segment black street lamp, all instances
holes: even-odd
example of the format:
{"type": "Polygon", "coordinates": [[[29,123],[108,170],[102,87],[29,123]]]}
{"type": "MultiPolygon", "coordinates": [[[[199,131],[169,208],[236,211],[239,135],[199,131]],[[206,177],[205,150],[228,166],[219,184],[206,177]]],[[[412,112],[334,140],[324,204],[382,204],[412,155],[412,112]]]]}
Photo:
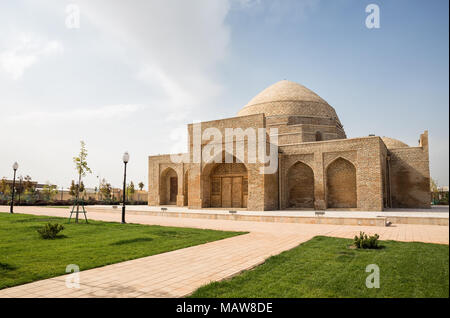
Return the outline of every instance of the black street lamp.
{"type": "Polygon", "coordinates": [[[124,224],[126,223],[125,220],[125,201],[126,195],[125,197],[126,187],[126,170],[127,164],[129,160],[129,156],[128,152],[125,152],[123,155],[124,168],[124,172],[123,189],[123,196],[122,215],[122,222],[120,223],[124,224]]]}
{"type": "Polygon", "coordinates": [[[10,208],[10,213],[13,213],[14,199],[15,188],[15,184],[16,172],[18,168],[18,163],[16,162],[14,162],[13,167],[12,165],[14,172],[13,182],[12,191],[12,196],[10,208]]]}

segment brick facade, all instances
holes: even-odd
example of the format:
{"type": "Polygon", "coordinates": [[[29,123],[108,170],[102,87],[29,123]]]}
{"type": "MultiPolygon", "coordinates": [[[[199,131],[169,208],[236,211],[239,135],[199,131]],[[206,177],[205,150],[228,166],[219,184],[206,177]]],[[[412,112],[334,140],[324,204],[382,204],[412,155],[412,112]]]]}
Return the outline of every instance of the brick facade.
{"type": "Polygon", "coordinates": [[[148,205],[174,204],[191,208],[245,208],[252,211],[287,209],[352,209],[364,211],[380,211],[388,207],[430,207],[428,140],[428,132],[421,135],[419,147],[409,147],[398,140],[373,136],[348,139],[334,109],[312,92],[300,85],[290,82],[282,81],[264,91],[248,104],[236,117],[188,125],[189,153],[183,154],[185,162],[175,163],[169,155],[150,156],[148,169],[149,179],[148,205]],[[252,151],[248,146],[254,137],[250,132],[261,128],[277,128],[279,132],[267,134],[265,145],[268,152],[272,142],[278,139],[278,163],[276,172],[261,174],[264,163],[250,160],[252,151]],[[229,128],[239,128],[244,137],[240,142],[238,138],[216,140],[210,128],[224,136],[229,128]],[[195,128],[201,136],[211,137],[195,144],[195,128]],[[234,156],[233,163],[223,163],[231,152],[234,156]],[[205,153],[217,163],[202,157],[205,153]],[[239,149],[243,149],[242,156],[237,155],[239,149]],[[169,200],[175,198],[176,202],[169,200]]]}

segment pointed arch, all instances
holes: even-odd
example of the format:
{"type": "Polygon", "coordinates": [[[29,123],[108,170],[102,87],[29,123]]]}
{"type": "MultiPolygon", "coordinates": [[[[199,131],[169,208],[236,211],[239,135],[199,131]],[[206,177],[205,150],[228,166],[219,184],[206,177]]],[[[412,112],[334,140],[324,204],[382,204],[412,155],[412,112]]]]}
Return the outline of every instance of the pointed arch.
{"type": "Polygon", "coordinates": [[[341,157],[339,157],[329,164],[326,170],[327,208],[357,208],[357,194],[356,171],[355,166],[349,161],[341,157]]]}
{"type": "Polygon", "coordinates": [[[160,205],[172,205],[176,204],[178,192],[178,176],[176,171],[173,168],[169,167],[162,171],[160,178],[160,205]]]}
{"type": "Polygon", "coordinates": [[[246,165],[238,161],[235,156],[232,156],[234,162],[230,163],[225,163],[225,151],[221,153],[222,159],[221,163],[217,162],[213,162],[206,164],[202,172],[203,192],[203,198],[206,207],[244,208],[247,207],[248,189],[248,170],[246,165]]]}
{"type": "Polygon", "coordinates": [[[287,178],[288,177],[287,183],[288,187],[287,189],[288,203],[288,208],[314,208],[314,174],[312,169],[306,164],[300,161],[296,161],[288,170],[287,178]]]}
{"type": "Polygon", "coordinates": [[[323,140],[323,136],[321,132],[320,131],[316,131],[315,136],[315,141],[321,141],[323,140]]]}

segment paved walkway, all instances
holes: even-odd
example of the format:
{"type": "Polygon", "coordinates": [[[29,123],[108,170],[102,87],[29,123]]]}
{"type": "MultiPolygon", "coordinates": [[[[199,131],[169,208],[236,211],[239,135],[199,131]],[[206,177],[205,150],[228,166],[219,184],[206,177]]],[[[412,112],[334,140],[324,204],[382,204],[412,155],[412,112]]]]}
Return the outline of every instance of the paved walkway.
{"type": "MultiPolygon", "coordinates": [[[[80,272],[80,289],[70,289],[65,286],[66,276],[51,278],[15,287],[0,290],[0,297],[181,297],[189,294],[201,286],[210,282],[225,279],[258,265],[271,256],[292,248],[318,235],[350,238],[362,231],[371,234],[378,233],[382,240],[415,241],[445,244],[449,244],[449,226],[409,225],[397,225],[389,227],[321,225],[217,220],[161,217],[142,215],[128,215],[127,222],[132,223],[150,224],[234,231],[248,231],[248,234],[152,256],[106,266],[80,272]]],[[[41,215],[68,216],[68,211],[60,208],[16,207],[15,212],[41,215]]],[[[120,213],[88,212],[88,218],[107,221],[120,221],[120,213]]],[[[0,211],[7,212],[9,207],[0,206],[0,211]]]]}

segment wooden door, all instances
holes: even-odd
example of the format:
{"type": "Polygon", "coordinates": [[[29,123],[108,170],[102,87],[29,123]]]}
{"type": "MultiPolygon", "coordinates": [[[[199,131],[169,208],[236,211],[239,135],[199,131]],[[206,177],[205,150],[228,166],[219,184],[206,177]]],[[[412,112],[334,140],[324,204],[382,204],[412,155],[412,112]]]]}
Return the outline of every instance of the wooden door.
{"type": "Polygon", "coordinates": [[[221,201],[221,178],[219,177],[213,177],[211,181],[211,207],[220,207],[222,206],[221,201]]]}
{"type": "Polygon", "coordinates": [[[233,177],[232,184],[232,207],[241,208],[242,206],[242,177],[233,177]]]}
{"type": "Polygon", "coordinates": [[[169,198],[170,203],[176,203],[176,199],[178,187],[177,177],[170,177],[170,200],[169,198]]]}
{"type": "Polygon", "coordinates": [[[222,190],[221,188],[222,201],[221,203],[222,207],[231,207],[232,205],[232,178],[230,177],[225,177],[223,178],[222,179],[222,190]]]}

